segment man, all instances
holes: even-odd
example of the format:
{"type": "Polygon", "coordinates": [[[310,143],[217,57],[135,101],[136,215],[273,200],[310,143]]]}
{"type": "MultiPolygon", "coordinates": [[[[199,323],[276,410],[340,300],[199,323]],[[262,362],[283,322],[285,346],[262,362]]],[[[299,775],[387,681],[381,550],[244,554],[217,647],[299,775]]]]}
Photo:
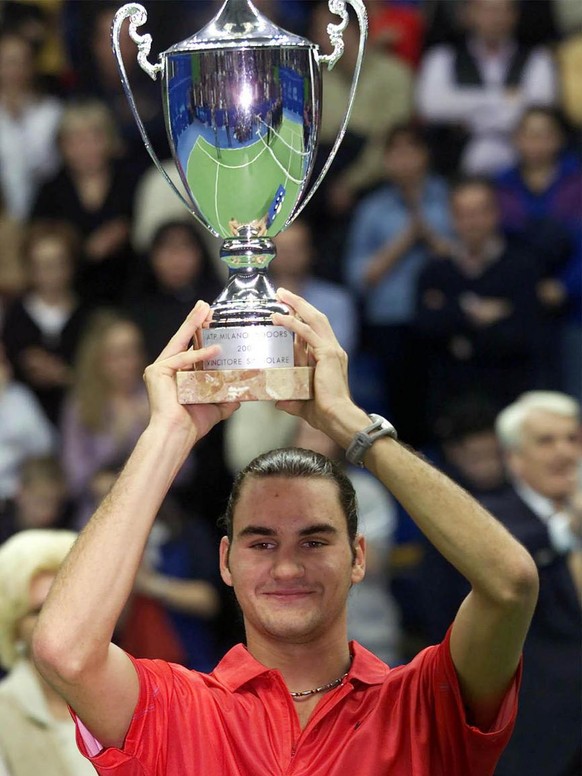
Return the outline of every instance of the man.
{"type": "Polygon", "coordinates": [[[219,348],[187,349],[210,314],[208,304],[200,302],[145,376],[151,403],[151,420],[118,481],[77,542],[46,602],[35,635],[35,657],[40,670],[75,710],[81,746],[102,774],[275,774],[290,773],[333,776],[341,773],[444,776],[490,774],[510,733],[519,679],[520,654],[537,596],[537,576],[531,556],[477,503],[395,439],[393,427],[386,421],[375,422],[351,401],[347,381],[347,361],[324,315],[293,293],[279,288],[278,296],[296,315],[274,315],[272,320],[295,334],[315,365],[314,400],[279,402],[280,408],[307,420],[350,451],[351,462],[361,460],[392,491],[430,539],[471,582],[472,588],[443,644],[419,655],[411,665],[392,670],[346,638],[346,603],[349,589],[365,574],[365,539],[356,533],[353,491],[326,458],[292,449],[276,452],[251,464],[235,483],[226,515],[227,531],[219,549],[222,579],[235,590],[244,618],[247,644],[230,651],[211,675],[204,675],[162,662],[136,661],[110,642],[110,635],[132,587],[146,539],[162,499],[191,448],[214,424],[234,413],[237,404],[182,406],[176,400],[175,373],[218,355],[219,348]]]}
{"type": "Polygon", "coordinates": [[[413,330],[416,290],[419,273],[433,255],[446,253],[451,230],[447,187],[444,181],[431,174],[427,142],[422,132],[412,124],[399,124],[390,131],[385,139],[384,160],[386,184],[364,198],[355,212],[348,238],[344,259],[344,271],[346,282],[361,299],[364,347],[378,362],[378,385],[380,395],[387,401],[391,417],[408,442],[419,445],[426,440],[426,429],[421,410],[424,404],[424,359],[413,330]]]}
{"type": "Polygon", "coordinates": [[[455,45],[438,45],[428,51],[421,64],[417,86],[417,106],[422,119],[447,133],[443,135],[434,134],[435,143],[440,139],[446,157],[462,148],[461,167],[464,173],[490,175],[514,163],[511,134],[524,108],[531,104],[548,105],[555,103],[557,98],[557,80],[550,53],[541,48],[528,49],[516,41],[515,34],[518,15],[517,0],[464,0],[466,35],[455,45]]]}
{"type": "Polygon", "coordinates": [[[577,776],[582,770],[581,732],[582,728],[582,682],[580,656],[582,637],[582,616],[580,606],[582,591],[582,486],[580,479],[582,460],[580,441],[580,411],[577,402],[564,394],[538,391],[525,394],[501,413],[496,424],[498,436],[504,450],[513,488],[501,495],[482,500],[491,511],[531,553],[537,565],[540,579],[540,597],[524,649],[524,670],[519,712],[514,735],[495,772],[501,776],[577,776]]]}
{"type": "Polygon", "coordinates": [[[500,216],[493,188],[486,179],[468,178],[456,183],[451,192],[451,207],[457,242],[448,258],[428,263],[419,276],[416,325],[427,347],[429,375],[428,379],[429,415],[437,418],[446,402],[469,393],[479,393],[488,398],[498,411],[532,386],[535,348],[539,331],[539,318],[535,288],[537,272],[532,256],[520,245],[504,238],[500,225],[500,216]]]}

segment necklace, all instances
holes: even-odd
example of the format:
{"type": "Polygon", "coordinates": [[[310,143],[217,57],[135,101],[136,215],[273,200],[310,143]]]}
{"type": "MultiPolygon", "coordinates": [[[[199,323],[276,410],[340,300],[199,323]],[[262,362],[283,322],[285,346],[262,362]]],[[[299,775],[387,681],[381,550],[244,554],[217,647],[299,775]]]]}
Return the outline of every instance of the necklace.
{"type": "Polygon", "coordinates": [[[334,688],[340,685],[348,675],[349,671],[341,676],[324,685],[311,689],[303,691],[289,691],[292,698],[302,698],[317,694],[334,688]]]}

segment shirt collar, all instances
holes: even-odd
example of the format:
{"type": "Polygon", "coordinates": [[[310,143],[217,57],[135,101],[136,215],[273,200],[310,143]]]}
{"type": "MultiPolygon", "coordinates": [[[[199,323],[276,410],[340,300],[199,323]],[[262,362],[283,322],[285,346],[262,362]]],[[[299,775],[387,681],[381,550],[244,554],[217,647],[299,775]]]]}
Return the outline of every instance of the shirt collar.
{"type": "Polygon", "coordinates": [[[532,511],[546,524],[552,515],[557,511],[552,501],[536,491],[522,481],[515,481],[514,484],[515,489],[519,496],[532,511]]]}
{"type": "MultiPolygon", "coordinates": [[[[273,672],[254,658],[243,644],[238,644],[230,650],[223,658],[211,674],[232,692],[236,692],[244,685],[263,675],[273,672]]],[[[373,685],[382,684],[389,672],[389,667],[373,654],[353,640],[349,645],[353,659],[348,675],[348,680],[356,680],[364,684],[373,685]]]]}
{"type": "Polygon", "coordinates": [[[506,248],[506,242],[503,236],[498,234],[491,237],[484,246],[481,255],[481,261],[476,267],[465,246],[459,241],[453,249],[453,256],[456,260],[458,264],[466,274],[472,277],[479,277],[493,264],[499,260],[506,248]]]}

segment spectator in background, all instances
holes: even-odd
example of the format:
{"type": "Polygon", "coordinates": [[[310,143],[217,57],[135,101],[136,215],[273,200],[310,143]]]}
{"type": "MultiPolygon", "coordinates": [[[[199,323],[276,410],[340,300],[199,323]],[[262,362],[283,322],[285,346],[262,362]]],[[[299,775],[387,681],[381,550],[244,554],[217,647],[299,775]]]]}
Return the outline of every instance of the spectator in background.
{"type": "Polygon", "coordinates": [[[88,325],[79,346],[73,385],[64,407],[61,427],[63,464],[71,493],[77,504],[77,522],[80,527],[86,522],[94,505],[89,487],[92,477],[104,466],[119,462],[129,453],[147,423],[148,409],[146,394],[142,378],[145,362],[144,340],[136,324],[114,312],[103,310],[97,312],[88,325]]]}
{"type": "Polygon", "coordinates": [[[582,766],[581,723],[582,672],[580,658],[580,640],[582,632],[582,501],[580,429],[580,407],[569,396],[552,392],[530,392],[500,413],[496,426],[513,487],[499,496],[482,499],[485,505],[531,553],[537,565],[540,581],[540,594],[530,630],[524,646],[524,662],[519,711],[513,736],[495,771],[498,776],[579,776],[582,766]]]}
{"type": "MultiPolygon", "coordinates": [[[[335,160],[319,191],[306,212],[313,225],[318,255],[317,273],[337,281],[342,275],[337,258],[341,252],[346,226],[346,216],[361,195],[383,179],[382,161],[385,135],[394,125],[409,119],[412,111],[413,78],[411,69],[397,58],[370,47],[366,53],[347,131],[335,160]]],[[[344,32],[345,51],[331,72],[324,68],[322,73],[324,99],[322,105],[320,144],[313,178],[322,167],[337,136],[347,107],[353,72],[358,54],[359,38],[357,24],[352,20],[344,32]]],[[[324,53],[331,51],[327,27],[330,22],[336,22],[337,18],[330,14],[327,3],[319,1],[314,6],[310,20],[309,37],[324,53]]]]}
{"type": "Polygon", "coordinates": [[[78,753],[75,742],[75,730],[66,703],[42,678],[30,658],[33,627],[57,571],[76,538],[74,533],[61,530],[39,529],[22,531],[11,538],[0,547],[0,664],[10,672],[0,683],[0,772],[15,776],[87,776],[94,773],[91,765],[78,753]]]}
{"type": "Polygon", "coordinates": [[[172,659],[158,651],[155,642],[162,632],[152,633],[151,618],[157,618],[164,629],[164,634],[176,650],[173,659],[191,669],[210,672],[218,656],[213,624],[221,606],[220,581],[215,562],[218,546],[206,521],[198,515],[187,515],[175,501],[169,498],[163,503],[149,538],[141,568],[136,579],[133,598],[121,638],[123,649],[138,657],[172,659]]]}
{"type": "MultiPolygon", "coordinates": [[[[582,164],[579,157],[566,147],[566,139],[562,119],[554,108],[535,106],[526,110],[519,123],[515,135],[515,145],[518,157],[516,165],[502,172],[496,179],[503,228],[511,234],[516,234],[528,242],[528,247],[540,253],[541,269],[543,277],[549,276],[567,262],[573,251],[574,237],[579,230],[580,206],[582,199],[582,164]]],[[[549,304],[555,295],[541,287],[540,300],[549,304]]]]}
{"type": "Polygon", "coordinates": [[[82,237],[82,259],[79,275],[79,291],[83,300],[92,303],[119,303],[125,298],[132,255],[129,240],[136,180],[123,162],[121,146],[112,115],[107,105],[94,100],[80,103],[70,103],[65,109],[59,129],[59,143],[63,159],[63,167],[57,175],[42,186],[32,211],[33,218],[66,220],[75,225],[82,237]]]}
{"type": "MultiPolygon", "coordinates": [[[[215,264],[224,267],[219,259],[219,254],[222,238],[216,237],[198,221],[188,214],[182,201],[169,187],[167,182],[156,167],[152,163],[139,178],[135,194],[131,243],[136,253],[145,255],[157,230],[167,222],[185,220],[192,224],[202,238],[215,264]]],[[[161,161],[163,168],[176,187],[186,197],[184,186],[173,159],[161,161]]]]}
{"type": "MultiPolygon", "coordinates": [[[[163,501],[149,537],[142,564],[135,583],[133,593],[117,626],[115,635],[116,643],[135,657],[166,660],[205,672],[209,672],[218,656],[213,626],[220,607],[219,580],[215,560],[218,549],[218,540],[213,541],[212,531],[203,519],[194,514],[187,515],[171,495],[163,501]]],[[[111,489],[122,467],[121,461],[119,466],[105,466],[93,475],[91,485],[95,507],[99,506],[111,489]]]]}
{"type": "MultiPolygon", "coordinates": [[[[524,664],[518,716],[514,734],[495,771],[497,776],[578,776],[582,765],[580,741],[582,677],[580,661],[580,638],[582,629],[582,509],[580,427],[579,404],[561,393],[534,391],[523,395],[500,413],[496,421],[496,432],[503,451],[511,485],[501,490],[486,492],[481,481],[476,492],[482,502],[528,550],[536,562],[540,579],[540,593],[532,624],[524,648],[524,664]]],[[[428,548],[422,571],[423,590],[427,600],[425,609],[427,638],[441,638],[448,627],[447,615],[456,610],[468,592],[466,581],[444,559],[438,560],[428,548]]]]}
{"type": "Polygon", "coordinates": [[[1,516],[0,523],[0,545],[13,534],[23,530],[35,528],[64,528],[68,525],[70,514],[67,489],[63,470],[56,455],[47,455],[28,458],[22,462],[19,472],[19,485],[13,501],[1,516]]]}
{"type": "Polygon", "coordinates": [[[22,221],[28,217],[39,186],[56,171],[60,160],[55,140],[62,111],[60,100],[42,94],[36,87],[34,54],[31,44],[23,37],[15,33],[5,32],[0,35],[0,187],[8,215],[22,221]]]}
{"type": "Polygon", "coordinates": [[[72,365],[78,342],[87,313],[86,307],[81,304],[73,287],[79,256],[79,240],[75,230],[66,222],[47,222],[34,222],[26,233],[22,248],[22,255],[27,282],[27,291],[10,306],[6,314],[2,336],[7,355],[12,364],[16,379],[30,387],[35,393],[49,420],[58,427],[62,401],[72,379],[72,365]]]}
{"type": "Polygon", "coordinates": [[[412,125],[399,125],[389,133],[385,143],[384,164],[387,183],[362,201],[355,212],[350,229],[345,258],[344,273],[348,284],[359,296],[362,302],[364,331],[363,346],[380,361],[382,398],[386,397],[391,416],[405,439],[413,444],[424,443],[422,356],[413,330],[417,277],[431,256],[448,252],[447,239],[450,235],[449,206],[447,188],[444,182],[431,174],[428,148],[422,133],[412,125]]]}
{"type": "Polygon", "coordinates": [[[538,386],[546,388],[564,388],[561,364],[580,365],[578,354],[582,344],[582,339],[567,346],[566,332],[573,308],[579,308],[582,285],[573,282],[579,267],[579,256],[582,231],[580,220],[582,201],[582,164],[579,158],[566,148],[564,128],[560,116],[553,108],[532,107],[525,112],[516,130],[515,143],[518,154],[518,164],[498,176],[496,183],[503,225],[506,231],[519,236],[539,262],[540,280],[537,286],[538,297],[544,317],[544,338],[539,342],[538,363],[538,386]]]}
{"type": "Polygon", "coordinates": [[[197,301],[201,298],[210,303],[219,295],[222,285],[206,247],[194,225],[185,220],[174,220],[162,224],[155,233],[149,250],[147,276],[144,286],[131,305],[131,313],[143,332],[148,360],[155,359],[197,301]]]}
{"type": "Polygon", "coordinates": [[[459,164],[464,173],[492,175],[512,163],[516,157],[511,142],[511,135],[524,109],[533,104],[551,105],[557,101],[557,84],[555,68],[550,53],[542,48],[529,49],[518,42],[515,33],[519,10],[516,0],[464,0],[466,35],[455,44],[442,44],[429,50],[422,61],[417,84],[417,105],[420,116],[431,129],[436,149],[440,148],[446,172],[455,172],[459,164]]]}
{"type": "Polygon", "coordinates": [[[299,218],[275,238],[276,258],[270,266],[269,271],[276,287],[281,286],[301,296],[324,313],[328,319],[341,346],[350,357],[356,349],[359,325],[358,316],[351,292],[341,285],[321,279],[313,275],[313,267],[316,262],[316,257],[312,232],[306,219],[299,218]]]}
{"type": "MultiPolygon", "coordinates": [[[[122,5],[114,0],[101,0],[90,3],[71,3],[78,18],[74,22],[77,32],[70,40],[71,46],[76,49],[72,54],[77,63],[77,84],[75,92],[81,99],[95,99],[107,105],[111,111],[117,131],[122,138],[128,167],[132,177],[137,177],[150,166],[151,162],[123,89],[116,60],[112,50],[111,31],[114,15],[122,5]]],[[[169,158],[170,152],[164,123],[162,102],[159,82],[155,82],[138,66],[136,45],[129,36],[129,24],[126,20],[120,32],[120,46],[124,64],[131,86],[137,109],[143,121],[149,138],[159,158],[169,158]]],[[[173,4],[167,0],[163,3],[149,3],[147,32],[154,37],[154,52],[161,51],[195,31],[183,29],[182,11],[188,13],[187,4],[178,11],[174,2],[174,14],[167,8],[173,4]],[[163,31],[170,29],[171,40],[164,41],[163,31]]],[[[153,63],[156,57],[153,51],[150,59],[153,63]]]]}
{"type": "Polygon", "coordinates": [[[5,355],[3,347],[0,343],[0,519],[18,491],[21,465],[29,457],[50,454],[55,448],[55,435],[35,396],[26,386],[14,381],[10,365],[5,355]]]}
{"type": "Polygon", "coordinates": [[[448,258],[429,263],[419,276],[416,324],[429,352],[428,364],[429,416],[436,419],[448,401],[470,392],[482,392],[499,410],[534,383],[534,347],[539,333],[539,315],[535,289],[538,276],[534,258],[520,245],[505,238],[502,233],[495,191],[488,181],[481,179],[467,179],[456,184],[451,193],[452,214],[458,242],[448,258]]]}
{"type": "Polygon", "coordinates": [[[26,39],[32,47],[35,54],[37,74],[42,85],[53,93],[61,93],[70,83],[73,74],[69,69],[65,49],[63,32],[64,22],[64,7],[69,4],[64,0],[12,0],[5,0],[2,5],[2,25],[8,31],[17,33],[26,39]]]}

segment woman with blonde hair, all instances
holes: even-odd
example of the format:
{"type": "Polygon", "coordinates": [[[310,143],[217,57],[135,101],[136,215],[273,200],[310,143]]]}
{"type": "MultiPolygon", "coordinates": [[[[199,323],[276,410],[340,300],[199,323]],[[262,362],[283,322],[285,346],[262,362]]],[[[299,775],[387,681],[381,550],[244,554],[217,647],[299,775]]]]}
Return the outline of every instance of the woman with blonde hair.
{"type": "Polygon", "coordinates": [[[0,665],[9,672],[0,684],[0,776],[84,776],[94,773],[92,766],[81,756],[76,748],[74,726],[66,704],[38,673],[30,657],[33,629],[38,615],[58,570],[76,538],[73,532],[62,530],[37,529],[20,531],[0,546],[0,665]]]}
{"type": "Polygon", "coordinates": [[[98,310],[91,318],[79,346],[72,388],[65,402],[61,424],[63,465],[72,494],[78,504],[77,521],[81,527],[90,516],[95,504],[92,488],[93,478],[105,467],[117,467],[122,464],[147,424],[148,414],[147,396],[142,378],[145,362],[143,339],[139,329],[133,321],[112,310],[98,310]]]}
{"type": "Polygon", "coordinates": [[[99,303],[117,303],[123,300],[126,290],[129,263],[132,257],[129,240],[136,180],[136,176],[124,160],[123,149],[112,113],[105,103],[92,99],[69,104],[64,111],[59,128],[58,140],[63,162],[60,172],[42,186],[32,211],[32,217],[66,220],[74,224],[81,234],[83,241],[83,259],[79,280],[79,290],[85,301],[99,303]]]}

